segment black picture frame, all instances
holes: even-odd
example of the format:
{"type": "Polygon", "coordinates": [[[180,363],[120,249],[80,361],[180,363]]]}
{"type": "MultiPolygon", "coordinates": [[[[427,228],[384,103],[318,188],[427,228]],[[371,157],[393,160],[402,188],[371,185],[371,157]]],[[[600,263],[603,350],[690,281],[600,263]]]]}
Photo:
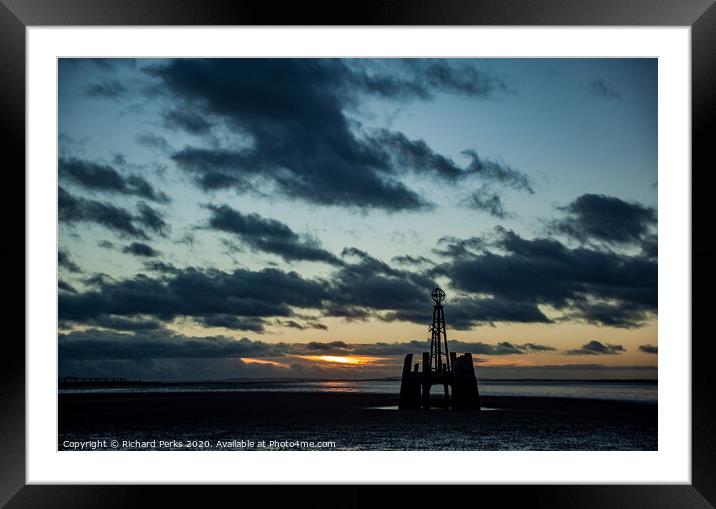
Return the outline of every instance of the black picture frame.
{"type": "MultiPolygon", "coordinates": [[[[709,128],[716,117],[716,7],[713,0],[513,0],[396,0],[367,0],[324,3],[292,2],[285,5],[251,0],[0,0],[0,103],[5,191],[2,203],[6,241],[0,244],[0,256],[6,268],[3,275],[6,290],[5,323],[15,322],[16,332],[5,334],[0,362],[0,503],[9,508],[32,507],[120,507],[140,505],[150,501],[149,494],[162,496],[164,507],[206,504],[209,488],[190,493],[185,487],[25,485],[25,372],[24,325],[17,326],[25,305],[25,288],[19,267],[25,267],[25,224],[17,220],[19,207],[24,208],[24,191],[25,143],[25,28],[31,26],[142,25],[462,25],[690,26],[692,47],[692,270],[700,273],[692,288],[692,317],[694,324],[702,324],[716,300],[713,290],[707,288],[714,279],[716,252],[696,232],[708,232],[709,210],[704,199],[711,186],[705,185],[706,175],[716,167],[709,128]],[[694,289],[705,289],[700,299],[694,289]]],[[[698,335],[694,327],[692,346],[692,485],[479,486],[471,489],[471,497],[494,498],[502,505],[529,503],[529,507],[640,507],[661,508],[714,507],[716,501],[716,442],[711,431],[716,425],[716,398],[711,388],[711,338],[698,335]]],[[[353,486],[323,491],[335,507],[362,507],[376,499],[370,489],[353,486]]],[[[410,505],[413,499],[425,501],[431,496],[411,491],[399,505],[410,505]]],[[[244,485],[240,498],[245,501],[263,495],[244,485]]],[[[211,487],[211,498],[215,500],[232,488],[211,487]]],[[[228,494],[226,505],[238,503],[235,490],[228,494]]],[[[294,499],[304,489],[293,488],[294,499]]],[[[273,490],[271,497],[281,495],[273,490]]]]}

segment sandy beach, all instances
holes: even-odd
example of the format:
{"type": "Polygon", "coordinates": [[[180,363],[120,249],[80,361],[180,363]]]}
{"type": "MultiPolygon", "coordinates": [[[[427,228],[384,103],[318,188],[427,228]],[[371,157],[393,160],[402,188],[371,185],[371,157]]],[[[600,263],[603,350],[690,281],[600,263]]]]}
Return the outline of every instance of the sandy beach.
{"type": "Polygon", "coordinates": [[[657,450],[657,405],[614,401],[562,398],[514,397],[482,397],[482,412],[461,412],[436,409],[428,411],[397,411],[397,395],[359,393],[197,392],[114,394],[59,394],[59,450],[79,449],[84,443],[83,450],[197,450],[611,450],[657,450]]]}

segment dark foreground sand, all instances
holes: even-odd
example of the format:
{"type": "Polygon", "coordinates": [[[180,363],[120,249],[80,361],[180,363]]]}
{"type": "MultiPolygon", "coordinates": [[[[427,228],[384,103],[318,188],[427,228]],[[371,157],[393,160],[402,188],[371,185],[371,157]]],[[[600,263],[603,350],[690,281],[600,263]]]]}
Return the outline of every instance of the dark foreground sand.
{"type": "Polygon", "coordinates": [[[482,407],[490,409],[477,412],[459,412],[436,409],[429,411],[397,411],[397,395],[354,393],[246,392],[181,393],[59,394],[59,450],[79,447],[79,442],[100,441],[86,446],[104,450],[194,450],[198,449],[223,450],[264,449],[299,450],[657,450],[657,405],[649,404],[557,398],[482,397],[482,407]]]}

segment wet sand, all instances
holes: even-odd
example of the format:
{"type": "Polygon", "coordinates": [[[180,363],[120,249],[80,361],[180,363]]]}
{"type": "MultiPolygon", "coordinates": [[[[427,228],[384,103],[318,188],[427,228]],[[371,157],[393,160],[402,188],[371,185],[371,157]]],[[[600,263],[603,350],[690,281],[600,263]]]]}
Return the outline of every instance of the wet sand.
{"type": "Polygon", "coordinates": [[[96,441],[97,450],[139,450],[150,449],[173,450],[262,450],[266,449],[283,450],[657,450],[657,405],[636,403],[566,398],[500,397],[483,396],[481,412],[397,410],[397,395],[357,393],[235,392],[138,393],[116,394],[59,394],[59,450],[75,448],[78,442],[96,441]]]}

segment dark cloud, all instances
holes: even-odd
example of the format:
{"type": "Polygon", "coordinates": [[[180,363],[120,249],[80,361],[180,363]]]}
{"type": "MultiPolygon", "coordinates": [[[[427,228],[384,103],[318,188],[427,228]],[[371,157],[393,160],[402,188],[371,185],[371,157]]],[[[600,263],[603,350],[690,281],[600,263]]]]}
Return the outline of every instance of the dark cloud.
{"type": "MultiPolygon", "coordinates": [[[[347,248],[342,254],[344,259],[329,280],[310,280],[274,268],[258,272],[243,270],[227,272],[189,268],[183,269],[158,261],[146,262],[144,266],[156,276],[141,275],[118,281],[99,277],[90,283],[94,290],[60,299],[60,315],[62,319],[81,322],[107,314],[122,316],[149,315],[167,320],[179,316],[189,316],[207,325],[233,327],[241,327],[245,330],[261,331],[265,322],[255,322],[248,328],[242,320],[246,317],[280,317],[284,326],[323,329],[324,325],[314,320],[303,323],[297,319],[295,308],[307,308],[319,310],[323,316],[334,316],[350,320],[365,320],[372,317],[387,321],[399,320],[425,324],[430,318],[429,290],[435,283],[424,275],[394,268],[356,248],[347,248]]],[[[535,304],[484,298],[457,297],[451,300],[448,309],[448,320],[452,329],[468,329],[475,324],[501,321],[546,323],[550,321],[535,304]]]]}
{"type": "Polygon", "coordinates": [[[492,193],[483,189],[480,189],[471,194],[469,198],[466,201],[466,205],[472,209],[489,213],[491,216],[503,219],[507,218],[507,214],[500,196],[496,193],[492,193]]]}
{"type": "Polygon", "coordinates": [[[659,347],[648,344],[644,345],[640,345],[639,348],[640,351],[645,353],[654,354],[658,354],[658,348],[659,347]]]}
{"type": "Polygon", "coordinates": [[[516,189],[526,191],[533,195],[534,193],[531,180],[527,175],[504,163],[481,158],[474,149],[463,150],[463,154],[471,159],[467,169],[468,173],[477,175],[484,180],[490,182],[497,182],[516,189]]]}
{"type": "Polygon", "coordinates": [[[432,265],[435,263],[433,261],[425,257],[421,256],[399,255],[392,258],[392,261],[404,265],[416,266],[423,265],[432,265]]]}
{"type": "MultiPolygon", "coordinates": [[[[344,249],[330,278],[311,280],[275,269],[256,272],[245,270],[230,272],[176,267],[162,262],[144,263],[154,276],[141,275],[121,281],[99,280],[92,291],[60,299],[60,310],[63,318],[78,321],[105,314],[124,315],[144,314],[169,319],[179,316],[189,316],[205,324],[220,322],[248,330],[261,331],[266,323],[257,320],[247,326],[242,317],[282,318],[284,326],[311,327],[298,321],[295,308],[317,309],[322,315],[354,320],[375,318],[386,321],[406,321],[425,324],[430,320],[429,289],[435,286],[435,277],[448,277],[451,294],[445,310],[450,329],[466,330],[480,324],[513,323],[549,323],[568,319],[618,327],[637,327],[656,315],[656,264],[653,260],[584,248],[569,248],[554,239],[524,239],[510,231],[497,228],[494,238],[444,239],[445,252],[450,261],[437,266],[427,266],[426,272],[396,268],[355,247],[344,249]],[[541,306],[548,306],[560,312],[558,317],[548,316],[541,306]]],[[[284,224],[258,216],[244,215],[227,207],[211,205],[210,227],[234,233],[242,242],[269,252],[283,253],[286,259],[319,259],[306,256],[306,243],[284,224]]],[[[309,246],[323,255],[324,251],[315,246],[309,246]]]]}
{"type": "MultiPolygon", "coordinates": [[[[356,260],[345,263],[331,278],[331,297],[325,313],[330,316],[342,316],[348,319],[364,319],[371,315],[385,321],[406,321],[423,324],[431,320],[429,292],[435,285],[434,280],[424,274],[394,268],[356,248],[346,248],[342,254],[345,258],[356,260]]],[[[446,308],[446,314],[449,325],[452,329],[467,330],[477,324],[491,324],[495,322],[546,323],[551,322],[535,304],[491,298],[476,298],[457,295],[452,298],[446,308]]]]}
{"type": "MultiPolygon", "coordinates": [[[[361,96],[407,100],[432,98],[433,93],[449,93],[485,98],[507,87],[497,79],[468,65],[446,61],[402,62],[389,66],[373,61],[370,66],[363,61],[346,61],[331,59],[223,59],[203,60],[181,59],[151,67],[150,73],[161,80],[163,88],[172,99],[186,105],[183,111],[201,118],[211,114],[248,139],[245,147],[229,149],[186,146],[171,155],[177,166],[191,174],[200,187],[207,190],[233,188],[241,192],[252,191],[256,181],[271,181],[281,195],[318,204],[364,208],[372,207],[391,211],[425,209],[431,205],[399,180],[405,171],[430,172],[450,180],[471,174],[523,188],[530,188],[525,176],[503,164],[480,159],[474,151],[464,152],[471,161],[466,168],[458,168],[452,161],[432,151],[424,142],[409,140],[400,133],[362,131],[348,115],[358,104],[361,96]]],[[[157,146],[156,140],[143,140],[157,146]]]]}
{"type": "Polygon", "coordinates": [[[470,160],[465,167],[458,166],[450,159],[435,152],[422,140],[410,140],[402,133],[380,130],[369,139],[376,145],[373,150],[378,153],[382,149],[393,161],[392,169],[400,168],[409,169],[419,174],[429,174],[435,177],[451,181],[473,176],[477,177],[486,183],[497,183],[534,194],[530,178],[525,174],[503,163],[480,157],[476,151],[471,149],[465,150],[462,154],[470,160]]]}
{"type": "Polygon", "coordinates": [[[65,281],[59,278],[58,283],[58,288],[60,291],[64,291],[72,293],[77,293],[77,291],[72,285],[65,281]]]}
{"type": "MultiPolygon", "coordinates": [[[[256,179],[267,178],[272,180],[281,194],[290,199],[302,199],[311,203],[338,206],[371,207],[389,210],[417,210],[429,208],[429,204],[399,181],[389,177],[381,177],[371,166],[379,166],[387,170],[387,162],[361,145],[353,137],[345,154],[320,154],[321,147],[313,149],[312,145],[328,143],[324,140],[295,140],[296,145],[282,147],[291,152],[283,161],[273,161],[281,156],[280,147],[274,147],[280,140],[265,140],[266,147],[247,149],[243,151],[186,147],[171,156],[176,164],[193,175],[197,184],[204,190],[231,188],[244,192],[256,189],[253,183],[256,179]],[[341,160],[342,155],[348,156],[341,160]]],[[[299,138],[310,138],[314,136],[301,129],[301,133],[292,132],[289,136],[299,138]]]]}
{"type": "Polygon", "coordinates": [[[348,322],[365,321],[369,319],[371,315],[369,311],[359,307],[339,305],[328,303],[324,306],[323,311],[324,315],[330,317],[338,317],[343,318],[344,321],[348,322]]]}
{"type": "Polygon", "coordinates": [[[412,272],[396,269],[356,248],[345,248],[341,254],[347,261],[331,278],[331,304],[333,312],[337,309],[383,311],[402,311],[406,313],[426,306],[426,290],[433,287],[433,280],[412,272]]]}
{"type": "Polygon", "coordinates": [[[141,225],[162,236],[166,236],[170,230],[170,226],[164,219],[160,212],[143,202],[137,202],[138,214],[137,220],[141,225]]]}
{"type": "Polygon", "coordinates": [[[122,248],[122,252],[136,256],[141,257],[156,257],[160,255],[160,252],[156,250],[147,244],[138,242],[134,242],[122,248]]]}
{"type": "MultiPolygon", "coordinates": [[[[269,343],[245,338],[239,340],[223,336],[194,337],[177,334],[167,330],[136,329],[132,335],[94,329],[59,334],[60,357],[64,359],[137,359],[164,358],[229,358],[236,357],[251,358],[317,355],[403,356],[407,353],[419,353],[429,348],[428,341],[358,343],[349,343],[342,341],[297,343],[273,342],[269,343]]],[[[450,341],[448,345],[449,349],[458,353],[467,352],[485,355],[520,355],[526,353],[527,347],[506,342],[491,344],[476,342],[450,341]]]]}
{"type": "Polygon", "coordinates": [[[85,95],[93,97],[117,98],[123,95],[127,92],[126,88],[120,81],[115,79],[116,80],[106,80],[88,85],[85,90],[85,95]]]}
{"type": "Polygon", "coordinates": [[[259,317],[242,317],[231,314],[217,314],[200,318],[199,322],[209,327],[220,327],[235,330],[251,331],[261,333],[264,331],[265,320],[259,317]]]}
{"type": "Polygon", "coordinates": [[[647,248],[656,252],[656,236],[649,234],[655,230],[657,218],[655,209],[635,203],[627,202],[615,197],[592,194],[584,194],[566,206],[560,209],[567,214],[564,218],[551,223],[550,227],[553,232],[564,234],[583,242],[598,241],[617,244],[638,243],[648,235],[648,240],[652,245],[647,248]]]}
{"type": "Polygon", "coordinates": [[[201,115],[191,110],[179,109],[173,109],[163,112],[163,117],[164,125],[171,129],[181,129],[193,135],[203,135],[209,133],[211,129],[211,124],[201,115]]]}
{"type": "Polygon", "coordinates": [[[79,266],[71,260],[68,253],[60,249],[58,252],[58,266],[70,272],[77,273],[82,272],[79,266]]]}
{"type": "Polygon", "coordinates": [[[172,264],[155,260],[145,261],[144,265],[147,270],[168,274],[176,274],[180,272],[178,268],[172,264]]]}
{"type": "Polygon", "coordinates": [[[310,261],[320,261],[336,265],[342,263],[336,256],[322,248],[317,240],[311,238],[299,236],[285,224],[274,219],[266,218],[254,213],[250,214],[244,214],[226,205],[217,206],[213,205],[205,205],[211,214],[207,227],[216,230],[232,234],[253,249],[277,255],[287,261],[305,260],[310,261]]]}
{"type": "Polygon", "coordinates": [[[610,344],[608,343],[604,344],[598,341],[594,340],[584,344],[580,349],[573,349],[565,351],[565,355],[615,355],[623,353],[625,349],[622,345],[610,344]]]}
{"type": "Polygon", "coordinates": [[[102,316],[87,322],[87,325],[121,331],[147,331],[164,330],[164,323],[157,320],[129,319],[113,316],[102,316]]]}
{"type": "Polygon", "coordinates": [[[306,280],[294,272],[284,272],[271,268],[258,271],[239,269],[232,272],[187,268],[161,273],[155,279],[141,273],[131,278],[117,281],[101,278],[95,282],[93,290],[59,299],[59,315],[61,319],[80,322],[106,315],[129,316],[140,315],[155,316],[165,321],[181,315],[201,319],[229,315],[240,317],[290,317],[294,315],[293,308],[311,308],[317,306],[330,295],[325,282],[306,280]]]}
{"type": "Polygon", "coordinates": [[[608,85],[604,80],[600,79],[596,79],[589,83],[589,92],[596,96],[608,99],[617,99],[621,98],[621,94],[608,85]]]}
{"type": "Polygon", "coordinates": [[[449,323],[452,328],[463,330],[467,330],[478,324],[488,324],[494,326],[495,322],[526,323],[548,323],[552,322],[539,308],[535,303],[512,301],[488,297],[476,299],[464,298],[458,298],[451,302],[448,309],[449,323]]]}
{"type": "Polygon", "coordinates": [[[561,319],[564,320],[575,319],[606,326],[625,328],[631,328],[640,326],[655,313],[655,309],[651,310],[645,307],[642,303],[621,301],[616,303],[604,302],[592,302],[582,301],[575,304],[576,313],[571,314],[567,312],[561,319]]]}
{"type": "Polygon", "coordinates": [[[543,351],[556,351],[556,348],[544,345],[532,343],[526,343],[523,345],[521,345],[521,347],[528,351],[542,352],[543,351]]]}
{"type": "Polygon", "coordinates": [[[451,261],[436,267],[434,274],[447,276],[456,290],[472,294],[489,296],[509,311],[511,302],[526,306],[548,305],[564,313],[563,318],[582,320],[593,323],[621,327],[638,327],[657,313],[657,266],[656,261],[639,256],[630,256],[583,247],[571,249],[554,239],[524,239],[513,232],[498,228],[496,239],[489,242],[471,241],[468,247],[458,240],[446,240],[447,248],[442,252],[452,257],[451,261]]]}
{"type": "Polygon", "coordinates": [[[104,240],[100,240],[102,241],[98,241],[97,244],[98,246],[107,249],[111,249],[115,246],[114,245],[111,241],[104,240]]]}
{"type": "Polygon", "coordinates": [[[484,238],[480,237],[473,237],[462,239],[451,236],[441,237],[438,241],[438,247],[433,250],[436,254],[451,258],[458,258],[473,255],[485,248],[488,244],[484,238]]]}
{"type": "Polygon", "coordinates": [[[206,337],[190,337],[164,332],[153,333],[149,331],[130,335],[89,329],[81,332],[77,331],[59,335],[59,354],[62,359],[133,359],[148,358],[211,358],[253,356],[270,354],[276,347],[266,343],[246,339],[236,340],[222,336],[206,337]]]}
{"type": "Polygon", "coordinates": [[[138,219],[125,209],[106,203],[75,196],[59,186],[58,193],[58,204],[59,220],[67,224],[82,223],[96,223],[125,236],[147,239],[147,234],[134,223],[138,219]]]}
{"type": "Polygon", "coordinates": [[[476,97],[489,97],[498,92],[514,94],[516,90],[509,85],[505,79],[484,71],[479,70],[472,66],[453,61],[426,59],[406,59],[401,62],[410,70],[414,82],[425,89],[424,95],[432,92],[441,92],[476,97]]]}
{"type": "Polygon", "coordinates": [[[658,257],[658,240],[657,235],[649,235],[643,239],[641,245],[641,249],[642,255],[648,258],[657,259],[658,257]]]}
{"type": "Polygon", "coordinates": [[[316,321],[309,321],[304,323],[300,323],[294,320],[278,320],[276,324],[283,326],[299,330],[313,329],[322,330],[328,330],[328,327],[321,323],[316,321]]]}
{"type": "Polygon", "coordinates": [[[137,134],[135,138],[137,142],[142,146],[149,148],[158,149],[164,152],[168,153],[173,152],[173,148],[171,146],[164,137],[155,134],[150,132],[145,132],[137,134]]]}
{"type": "Polygon", "coordinates": [[[140,196],[147,199],[167,204],[169,198],[165,193],[158,191],[143,177],[136,175],[124,176],[112,167],[76,158],[59,158],[59,172],[61,181],[68,180],[89,190],[110,193],[140,196]]]}

